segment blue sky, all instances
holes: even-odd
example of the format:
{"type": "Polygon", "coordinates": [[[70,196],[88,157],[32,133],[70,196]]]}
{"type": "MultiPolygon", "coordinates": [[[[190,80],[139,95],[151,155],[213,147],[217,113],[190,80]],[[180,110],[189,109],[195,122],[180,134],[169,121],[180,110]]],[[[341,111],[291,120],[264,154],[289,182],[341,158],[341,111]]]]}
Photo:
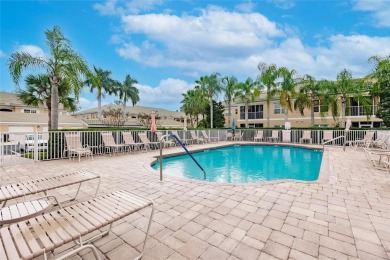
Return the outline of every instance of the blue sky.
{"type": "MultiPolygon", "coordinates": [[[[44,31],[56,25],[60,26],[76,51],[82,55],[91,68],[93,65],[112,71],[113,78],[123,81],[127,73],[137,79],[141,99],[139,105],[152,106],[175,110],[180,108],[181,94],[192,88],[196,79],[203,75],[219,72],[223,75],[234,75],[241,80],[251,77],[255,78],[258,73],[257,66],[259,62],[271,63],[297,70],[299,75],[309,74],[317,78],[335,79],[337,73],[346,67],[356,77],[364,76],[372,70],[372,65],[366,60],[373,55],[390,55],[390,0],[330,0],[326,1],[306,0],[217,1],[195,0],[156,0],[56,1],[52,0],[32,1],[22,1],[0,0],[0,62],[1,66],[0,91],[14,92],[16,88],[9,75],[7,61],[11,52],[22,51],[44,57],[48,55],[45,45],[44,31]]],[[[96,95],[85,88],[80,97],[80,109],[96,107],[96,95]]],[[[118,98],[108,96],[102,100],[104,104],[112,103],[118,98]]],[[[37,71],[25,71],[24,76],[37,71]]],[[[22,80],[20,87],[25,86],[22,80]]]]}

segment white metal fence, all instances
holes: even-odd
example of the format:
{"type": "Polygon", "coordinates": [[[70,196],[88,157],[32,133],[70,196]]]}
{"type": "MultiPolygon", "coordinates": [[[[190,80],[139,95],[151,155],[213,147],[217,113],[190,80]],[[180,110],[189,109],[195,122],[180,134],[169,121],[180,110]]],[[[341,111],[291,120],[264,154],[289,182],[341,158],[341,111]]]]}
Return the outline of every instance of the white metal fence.
{"type": "MultiPolygon", "coordinates": [[[[43,160],[51,160],[68,158],[67,147],[64,133],[69,131],[49,131],[51,132],[19,133],[0,133],[0,165],[11,164],[43,160]]],[[[87,146],[92,150],[93,154],[104,154],[109,152],[105,148],[100,131],[72,131],[80,133],[80,141],[82,146],[87,146]]],[[[124,131],[110,131],[116,143],[124,143],[123,139],[122,132],[131,132],[135,142],[139,143],[141,142],[138,136],[140,132],[146,133],[150,141],[157,141],[157,135],[148,131],[133,131],[128,130],[124,131]]],[[[283,130],[277,130],[279,137],[279,142],[300,143],[304,130],[293,130],[289,131],[283,130]]],[[[310,130],[310,137],[313,144],[321,144],[324,137],[324,131],[331,131],[333,139],[345,134],[344,130],[325,130],[310,130]]],[[[253,141],[257,131],[263,131],[265,140],[272,135],[272,129],[256,129],[244,130],[236,129],[236,131],[243,131],[243,141],[253,141]]],[[[216,129],[214,130],[206,130],[209,137],[216,137],[221,141],[226,140],[226,134],[232,130],[228,129],[216,129]]],[[[346,142],[363,139],[367,130],[351,130],[346,137],[346,142]]],[[[191,139],[189,131],[178,131],[181,139],[191,139]]],[[[329,145],[343,145],[345,138],[340,138],[329,145]]],[[[386,131],[375,130],[374,140],[386,131]]],[[[199,137],[202,137],[200,130],[194,130],[199,137]]],[[[171,131],[162,130],[163,135],[171,133],[171,131]]]]}

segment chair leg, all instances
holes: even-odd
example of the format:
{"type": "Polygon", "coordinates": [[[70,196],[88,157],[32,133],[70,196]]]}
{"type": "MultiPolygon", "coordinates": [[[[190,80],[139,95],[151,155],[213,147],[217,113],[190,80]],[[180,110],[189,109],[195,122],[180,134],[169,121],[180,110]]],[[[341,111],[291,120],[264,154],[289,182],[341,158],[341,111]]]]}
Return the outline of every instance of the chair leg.
{"type": "Polygon", "coordinates": [[[152,203],[152,210],[149,221],[146,234],[145,237],[144,243],[142,249],[141,253],[135,258],[133,259],[136,260],[140,260],[143,255],[145,248],[147,240],[147,239],[149,235],[150,228],[154,213],[154,211],[155,207],[153,201],[152,203]]]}
{"type": "Polygon", "coordinates": [[[74,201],[78,194],[80,190],[80,188],[82,184],[83,183],[80,183],[77,191],[75,197],[74,195],[74,199],[73,197],[70,201],[74,201]]]}

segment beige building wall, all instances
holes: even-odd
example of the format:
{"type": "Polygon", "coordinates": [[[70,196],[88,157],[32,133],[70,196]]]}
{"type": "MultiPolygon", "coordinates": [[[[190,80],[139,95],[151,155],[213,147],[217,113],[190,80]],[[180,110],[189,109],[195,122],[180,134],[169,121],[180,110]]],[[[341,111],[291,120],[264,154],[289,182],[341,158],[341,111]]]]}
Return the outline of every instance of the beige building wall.
{"type": "MultiPolygon", "coordinates": [[[[282,111],[278,99],[273,99],[270,103],[270,118],[269,127],[284,127],[285,121],[285,115],[282,111]]],[[[302,116],[299,111],[288,111],[288,122],[290,122],[292,127],[310,127],[310,109],[304,109],[304,115],[302,116]]],[[[251,106],[255,106],[257,105],[262,106],[262,118],[251,119],[250,115],[248,115],[248,121],[249,127],[267,127],[267,107],[265,97],[263,96],[258,100],[248,105],[251,106]]],[[[369,119],[364,115],[353,115],[345,117],[351,120],[354,127],[370,127],[379,126],[379,123],[383,121],[372,114],[369,119]]],[[[333,120],[332,114],[329,112],[322,117],[320,112],[315,112],[314,115],[315,120],[314,123],[316,126],[331,127],[335,127],[337,123],[341,124],[341,116],[333,120]]],[[[245,104],[241,103],[237,103],[232,106],[231,114],[233,119],[234,117],[236,122],[236,127],[245,127],[245,122],[244,115],[241,119],[240,114],[241,107],[245,107],[245,104]]],[[[227,108],[225,110],[225,127],[230,127],[227,122],[228,114],[227,108]]],[[[358,108],[354,108],[353,111],[358,114],[358,108]]],[[[253,112],[252,116],[259,117],[258,112],[257,115],[253,112]]]]}

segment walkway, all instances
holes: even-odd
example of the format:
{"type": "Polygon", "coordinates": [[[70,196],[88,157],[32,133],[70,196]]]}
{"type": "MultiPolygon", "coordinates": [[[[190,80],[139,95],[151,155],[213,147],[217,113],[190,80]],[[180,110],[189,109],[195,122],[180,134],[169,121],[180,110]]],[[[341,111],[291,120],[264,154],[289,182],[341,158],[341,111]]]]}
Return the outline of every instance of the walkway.
{"type": "MultiPolygon", "coordinates": [[[[304,183],[288,181],[284,182],[248,184],[219,184],[178,179],[166,176],[163,183],[158,183],[158,173],[150,169],[149,164],[158,152],[154,152],[109,156],[96,156],[93,161],[82,158],[81,164],[76,161],[61,160],[2,167],[0,171],[1,183],[16,182],[46,174],[62,173],[82,169],[89,169],[102,174],[103,177],[100,194],[120,189],[133,190],[154,200],[157,206],[154,220],[144,259],[300,259],[390,259],[390,176],[386,172],[373,169],[365,158],[363,152],[349,149],[345,152],[338,148],[329,148],[330,175],[337,177],[326,183],[304,183]]],[[[95,242],[104,258],[113,260],[130,259],[137,254],[136,250],[140,250],[149,213],[148,209],[117,222],[109,235],[95,242]]],[[[88,200],[95,187],[88,187],[88,182],[78,200],[88,200]]],[[[61,201],[67,199],[75,189],[58,189],[61,201]]],[[[88,250],[70,259],[93,259],[93,254],[88,250]]],[[[75,245],[71,243],[56,250],[57,255],[75,245]]],[[[178,152],[179,148],[165,150],[167,152],[178,152]]],[[[206,147],[211,145],[191,146],[193,147],[206,147]]]]}

